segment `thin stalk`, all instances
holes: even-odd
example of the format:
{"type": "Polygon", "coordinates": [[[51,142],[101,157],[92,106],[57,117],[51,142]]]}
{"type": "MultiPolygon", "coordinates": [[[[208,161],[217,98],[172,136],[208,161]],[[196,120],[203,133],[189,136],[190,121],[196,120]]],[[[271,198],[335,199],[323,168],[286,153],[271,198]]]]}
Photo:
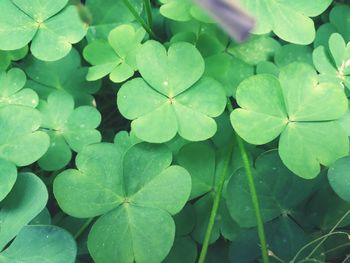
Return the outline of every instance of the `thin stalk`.
{"type": "Polygon", "coordinates": [[[141,24],[141,25],[152,38],[157,39],[158,39],[150,27],[142,18],[138,13],[129,0],[123,0],[124,3],[129,10],[137,21],[141,24]]]}
{"type": "MultiPolygon", "coordinates": [[[[250,163],[249,158],[245,145],[243,141],[236,132],[235,135],[239,150],[242,158],[243,164],[248,181],[249,188],[252,201],[255,212],[258,233],[260,244],[262,255],[263,263],[269,263],[269,257],[266,239],[265,231],[263,222],[261,214],[259,202],[257,194],[253,175],[250,163]]],[[[233,110],[232,105],[228,100],[227,107],[230,112],[233,110]]]]}
{"type": "Polygon", "coordinates": [[[202,246],[202,247],[199,258],[198,263],[204,263],[208,249],[209,244],[212,232],[217,214],[219,208],[222,195],[222,193],[224,185],[228,172],[229,164],[232,156],[233,148],[233,143],[231,143],[228,147],[228,149],[221,174],[219,178],[219,183],[215,193],[214,200],[210,216],[209,221],[202,246]]]}
{"type": "Polygon", "coordinates": [[[88,227],[94,219],[95,218],[90,218],[86,220],[86,221],[76,233],[75,232],[74,239],[78,239],[81,235],[88,227]]]}
{"type": "Polygon", "coordinates": [[[153,22],[152,13],[151,4],[150,0],[143,0],[144,5],[147,16],[147,21],[150,28],[152,28],[153,22]]]}
{"type": "Polygon", "coordinates": [[[257,225],[258,234],[261,248],[263,263],[269,263],[269,259],[266,238],[265,233],[264,226],[261,214],[259,202],[257,194],[253,175],[249,159],[246,148],[243,141],[236,132],[235,136],[242,159],[245,171],[248,181],[250,193],[255,213],[257,225]]]}

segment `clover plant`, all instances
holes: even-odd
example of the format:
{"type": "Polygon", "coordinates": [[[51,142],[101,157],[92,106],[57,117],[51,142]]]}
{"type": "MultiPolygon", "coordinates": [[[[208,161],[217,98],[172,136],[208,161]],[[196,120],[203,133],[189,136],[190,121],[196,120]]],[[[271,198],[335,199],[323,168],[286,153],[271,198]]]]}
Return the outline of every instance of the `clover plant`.
{"type": "Polygon", "coordinates": [[[349,234],[350,228],[350,109],[349,105],[350,71],[350,4],[344,0],[283,1],[267,0],[193,0],[0,0],[0,263],[159,263],[348,262],[350,258],[349,234]]]}

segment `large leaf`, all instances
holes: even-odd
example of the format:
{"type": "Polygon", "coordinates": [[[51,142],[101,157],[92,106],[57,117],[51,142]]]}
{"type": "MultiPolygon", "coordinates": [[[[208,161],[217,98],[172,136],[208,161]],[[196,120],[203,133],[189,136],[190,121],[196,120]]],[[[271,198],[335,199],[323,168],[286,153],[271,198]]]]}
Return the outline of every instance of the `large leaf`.
{"type": "Polygon", "coordinates": [[[178,133],[182,137],[191,141],[198,141],[207,139],[213,136],[217,129],[216,124],[212,117],[217,117],[224,111],[226,100],[225,93],[221,85],[211,78],[201,78],[204,70],[204,62],[199,52],[191,45],[187,43],[176,43],[171,45],[168,51],[159,43],[154,41],[147,41],[140,49],[136,57],[139,70],[144,79],[136,78],[124,84],[118,93],[117,102],[120,112],[127,118],[132,120],[132,129],[136,136],[145,141],[159,143],[169,141],[178,133]]]}
{"type": "Polygon", "coordinates": [[[237,101],[241,108],[234,110],[231,115],[231,123],[239,135],[248,142],[254,144],[266,144],[280,135],[279,144],[279,153],[284,164],[295,173],[304,178],[314,178],[320,172],[320,165],[330,165],[337,159],[347,154],[349,150],[347,135],[340,125],[333,121],[340,118],[347,110],[348,101],[343,91],[331,83],[318,83],[316,73],[309,65],[300,63],[293,63],[281,69],[279,80],[271,75],[257,75],[249,78],[242,82],[238,88],[236,95],[237,101]]]}
{"type": "Polygon", "coordinates": [[[191,184],[190,176],[186,170],[179,166],[171,166],[171,152],[164,146],[151,145],[143,143],[134,145],[126,152],[117,145],[104,143],[87,146],[78,154],[76,162],[78,170],[67,170],[58,175],[54,183],[54,193],[62,209],[67,213],[76,217],[89,217],[102,215],[93,226],[89,235],[88,248],[96,262],[111,262],[160,262],[168,253],[174,241],[175,227],[171,214],[177,214],[185,204],[190,194],[191,184]],[[155,237],[149,240],[149,236],[155,237]],[[161,226],[162,231],[158,231],[161,226]]]}
{"type": "Polygon", "coordinates": [[[18,178],[12,190],[0,204],[0,227],[1,231],[0,240],[0,251],[18,234],[22,227],[29,223],[32,219],[42,211],[45,206],[48,199],[48,193],[44,184],[36,175],[29,173],[23,173],[18,175],[18,178]]]}
{"type": "Polygon", "coordinates": [[[16,238],[7,249],[0,253],[0,262],[7,263],[17,262],[28,263],[37,263],[40,258],[40,262],[59,263],[65,262],[70,263],[74,263],[77,250],[75,241],[71,235],[67,231],[55,226],[25,226],[19,233],[16,238]]]}
{"type": "Polygon", "coordinates": [[[247,0],[245,1],[241,1],[242,6],[246,7],[257,19],[257,24],[254,33],[259,34],[265,34],[273,31],[276,35],[282,39],[292,43],[305,45],[312,43],[315,37],[315,32],[313,20],[309,18],[320,14],[333,2],[330,0],[302,1],[304,0],[286,1],[264,0],[259,1],[251,0],[247,0]]]}
{"type": "Polygon", "coordinates": [[[64,8],[69,0],[61,0],[37,1],[31,4],[24,0],[3,0],[0,4],[1,15],[0,16],[0,24],[2,29],[0,31],[0,49],[7,50],[15,50],[24,47],[32,40],[31,51],[34,56],[41,60],[50,61],[59,60],[68,54],[73,44],[78,42],[85,36],[86,28],[80,20],[77,10],[74,6],[69,6],[64,8]]]}

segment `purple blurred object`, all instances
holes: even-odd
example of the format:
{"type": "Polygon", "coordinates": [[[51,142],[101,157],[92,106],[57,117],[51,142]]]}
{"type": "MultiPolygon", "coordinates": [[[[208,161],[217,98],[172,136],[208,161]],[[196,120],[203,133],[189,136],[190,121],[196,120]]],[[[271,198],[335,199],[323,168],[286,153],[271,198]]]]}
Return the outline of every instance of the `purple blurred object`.
{"type": "Polygon", "coordinates": [[[244,41],[249,35],[255,24],[255,20],[248,13],[243,10],[237,2],[237,0],[194,0],[197,4],[205,10],[211,17],[215,19],[222,28],[232,37],[237,41],[240,42],[244,41]]]}

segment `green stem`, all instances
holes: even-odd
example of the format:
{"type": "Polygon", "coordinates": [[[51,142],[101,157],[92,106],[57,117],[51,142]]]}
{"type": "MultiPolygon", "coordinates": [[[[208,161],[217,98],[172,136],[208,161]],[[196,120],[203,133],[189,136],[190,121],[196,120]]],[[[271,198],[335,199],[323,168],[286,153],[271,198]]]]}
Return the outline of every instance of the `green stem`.
{"type": "Polygon", "coordinates": [[[267,246],[264,227],[260,209],[259,202],[257,194],[253,175],[248,155],[243,141],[239,136],[236,132],[235,136],[242,159],[245,171],[247,177],[252,201],[255,212],[256,219],[259,239],[260,241],[262,255],[263,263],[269,263],[269,259],[267,246]]]}
{"type": "Polygon", "coordinates": [[[137,21],[138,21],[150,36],[155,39],[158,39],[150,27],[145,22],[133,6],[129,0],[123,0],[124,3],[129,10],[137,21]]]}
{"type": "MultiPolygon", "coordinates": [[[[257,194],[253,175],[249,159],[248,154],[243,141],[236,132],[235,135],[238,146],[242,159],[245,171],[248,181],[250,192],[251,197],[255,213],[257,224],[258,234],[260,242],[261,249],[263,261],[263,263],[269,263],[269,258],[267,246],[265,233],[264,226],[260,210],[259,202],[257,194]]],[[[227,106],[230,113],[233,109],[230,101],[228,101],[227,106]]]]}
{"type": "Polygon", "coordinates": [[[90,225],[94,218],[90,218],[86,220],[86,221],[75,234],[74,237],[74,239],[78,239],[82,233],[86,230],[86,228],[90,225]]]}
{"type": "Polygon", "coordinates": [[[215,219],[219,208],[222,195],[222,193],[224,185],[228,172],[229,164],[232,156],[233,148],[232,142],[228,147],[228,151],[226,157],[224,161],[222,172],[219,179],[219,183],[215,193],[214,200],[210,216],[209,221],[202,246],[202,247],[199,258],[198,263],[204,263],[207,252],[213,228],[215,223],[215,219]]]}
{"type": "Polygon", "coordinates": [[[150,0],[143,0],[144,5],[147,16],[147,19],[149,27],[152,28],[153,22],[152,13],[151,4],[150,0]]]}

